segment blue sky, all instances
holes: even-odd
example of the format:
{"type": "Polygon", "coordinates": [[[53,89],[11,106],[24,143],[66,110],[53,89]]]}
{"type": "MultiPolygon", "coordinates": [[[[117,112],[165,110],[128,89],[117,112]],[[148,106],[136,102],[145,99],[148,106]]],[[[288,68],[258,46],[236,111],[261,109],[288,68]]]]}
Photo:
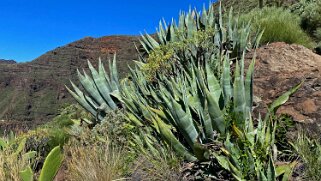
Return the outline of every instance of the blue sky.
{"type": "Polygon", "coordinates": [[[31,61],[46,52],[55,48],[87,36],[97,37],[109,35],[137,35],[145,30],[149,33],[153,33],[158,25],[159,20],[163,18],[168,22],[173,18],[177,18],[180,10],[188,10],[190,6],[195,7],[200,10],[204,3],[208,8],[209,0],[158,0],[154,1],[140,0],[94,0],[88,1],[76,0],[0,0],[0,59],[13,59],[20,62],[31,61]]]}

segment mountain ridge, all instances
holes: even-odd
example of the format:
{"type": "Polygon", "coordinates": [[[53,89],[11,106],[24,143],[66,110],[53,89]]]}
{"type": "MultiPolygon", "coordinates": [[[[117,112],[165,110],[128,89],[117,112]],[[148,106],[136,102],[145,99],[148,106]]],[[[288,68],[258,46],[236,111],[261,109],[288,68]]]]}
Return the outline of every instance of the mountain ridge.
{"type": "Polygon", "coordinates": [[[86,37],[49,51],[30,62],[17,63],[13,60],[0,60],[0,119],[6,120],[25,121],[37,121],[41,122],[49,120],[57,114],[60,107],[67,103],[73,103],[73,100],[67,92],[65,88],[65,84],[69,85],[69,80],[76,80],[77,68],[86,70],[88,60],[92,62],[94,66],[97,65],[98,57],[101,57],[102,61],[107,63],[108,59],[112,58],[115,53],[117,54],[117,63],[120,75],[124,75],[127,71],[127,66],[136,55],[136,51],[134,45],[139,43],[139,36],[132,36],[115,35],[111,36],[105,36],[97,38],[90,37],[86,37]]]}

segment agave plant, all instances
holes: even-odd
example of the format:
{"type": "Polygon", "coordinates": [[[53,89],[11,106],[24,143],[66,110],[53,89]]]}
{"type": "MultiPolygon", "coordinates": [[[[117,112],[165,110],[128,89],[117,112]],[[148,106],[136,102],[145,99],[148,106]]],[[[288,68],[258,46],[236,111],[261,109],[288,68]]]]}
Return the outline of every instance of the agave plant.
{"type": "MultiPolygon", "coordinates": [[[[204,10],[200,13],[193,11],[181,14],[178,26],[174,21],[168,28],[161,24],[158,33],[158,41],[148,35],[142,36],[142,45],[147,53],[147,58],[141,55],[134,68],[130,68],[130,77],[117,84],[119,88],[113,92],[105,92],[110,98],[115,98],[124,105],[127,112],[125,113],[126,119],[130,121],[138,128],[139,132],[133,135],[134,139],[134,144],[139,145],[142,149],[147,148],[157,154],[155,143],[160,142],[171,147],[181,156],[190,161],[210,161],[214,157],[219,160],[225,160],[225,164],[221,161],[223,168],[231,171],[236,178],[246,178],[246,170],[234,170],[234,167],[242,167],[234,159],[239,157],[237,149],[232,149],[238,140],[255,143],[263,143],[262,148],[266,154],[259,158],[254,156],[248,158],[257,161],[255,172],[260,178],[271,177],[272,168],[276,168],[270,153],[273,147],[274,126],[267,123],[260,127],[254,129],[252,121],[253,84],[254,58],[244,75],[244,57],[246,50],[256,45],[262,34],[258,34],[254,42],[249,39],[249,24],[240,29],[234,22],[230,11],[228,24],[223,24],[223,17],[220,10],[217,17],[211,6],[208,11],[204,10]],[[148,80],[149,74],[146,70],[155,56],[155,52],[160,52],[157,63],[164,63],[162,55],[165,60],[167,71],[171,74],[165,74],[156,70],[154,74],[155,81],[148,80]],[[217,141],[224,140],[226,153],[225,157],[221,155],[215,156],[215,151],[211,146],[217,141]],[[229,136],[238,132],[237,138],[229,136]],[[231,64],[236,66],[231,71],[231,64]],[[267,164],[271,169],[266,169],[267,164]],[[255,135],[254,130],[259,131],[255,135]]],[[[101,114],[102,107],[107,104],[102,91],[97,86],[98,82],[85,74],[81,79],[87,79],[86,84],[91,85],[89,89],[82,83],[88,95],[75,88],[77,101],[100,120],[105,114],[101,114]]],[[[295,90],[291,90],[277,100],[270,108],[265,120],[282,104],[283,104],[295,90]]],[[[92,76],[99,75],[107,80],[105,71],[100,66],[99,73],[91,67],[92,76]]],[[[257,150],[250,148],[246,154],[253,154],[257,150]]],[[[152,66],[162,70],[163,66],[152,66]]],[[[237,145],[239,149],[244,149],[243,145],[237,145]]]]}
{"type": "Polygon", "coordinates": [[[237,19],[233,18],[231,8],[227,18],[222,15],[221,5],[216,13],[213,6],[210,6],[207,11],[204,6],[203,11],[191,10],[186,13],[181,11],[178,24],[173,20],[171,24],[167,27],[166,22],[160,22],[157,34],[157,40],[148,34],[142,36],[141,44],[149,56],[140,56],[138,65],[146,69],[153,69],[149,71],[153,73],[167,67],[161,67],[165,60],[165,66],[167,61],[173,63],[173,62],[182,67],[186,70],[190,69],[191,62],[197,63],[201,62],[203,66],[205,62],[210,62],[212,68],[215,68],[218,72],[221,67],[221,61],[217,61],[223,55],[228,53],[231,58],[240,57],[242,53],[257,46],[262,34],[259,30],[254,38],[250,36],[250,24],[244,24],[240,26],[237,19]],[[155,52],[159,52],[160,60],[155,60],[154,56],[155,52]],[[156,66],[155,67],[155,62],[162,65],[156,66]],[[170,50],[171,54],[168,54],[168,50],[170,50]]]}
{"type": "MultiPolygon", "coordinates": [[[[189,68],[193,65],[203,64],[208,61],[210,68],[217,67],[222,62],[220,57],[223,50],[228,50],[230,57],[235,51],[238,54],[257,45],[260,38],[260,34],[250,41],[250,24],[239,27],[237,22],[232,17],[232,9],[230,12],[227,23],[223,22],[223,15],[220,7],[217,15],[212,5],[207,11],[204,6],[204,10],[200,13],[195,10],[191,10],[187,13],[182,12],[180,15],[178,25],[173,21],[167,28],[166,23],[160,23],[158,34],[158,42],[149,35],[143,35],[141,43],[145,50],[149,55],[163,45],[171,44],[176,52],[170,57],[175,57],[181,62],[181,66],[190,66],[184,70],[189,72],[189,68]],[[183,43],[183,49],[178,49],[174,47],[181,47],[179,43],[183,43]],[[187,64],[183,63],[188,60],[187,64]],[[205,37],[203,32],[206,32],[205,37]]],[[[120,89],[120,83],[117,72],[116,61],[116,55],[112,64],[109,65],[110,76],[108,76],[100,59],[99,62],[98,72],[88,60],[88,64],[92,77],[91,77],[84,71],[82,75],[78,70],[78,77],[84,90],[83,92],[71,81],[74,92],[66,86],[68,90],[77,101],[81,105],[93,115],[96,117],[98,122],[102,120],[108,110],[115,110],[119,104],[115,98],[119,95],[120,89]]],[[[140,71],[146,66],[148,60],[144,56],[140,56],[139,61],[136,61],[140,71]]],[[[214,71],[215,75],[221,75],[216,72],[219,68],[214,71]]],[[[131,70],[134,78],[136,73],[131,70]]]]}
{"type": "Polygon", "coordinates": [[[116,64],[116,56],[115,54],[113,61],[109,61],[109,68],[110,76],[108,76],[106,72],[103,64],[99,58],[99,63],[98,72],[88,60],[88,65],[91,72],[92,77],[90,77],[84,70],[82,75],[78,69],[78,77],[82,86],[84,91],[79,88],[71,81],[72,86],[74,90],[74,92],[66,86],[67,89],[72,96],[76,99],[79,104],[92,114],[96,118],[96,122],[92,122],[88,120],[84,120],[91,124],[95,124],[98,122],[102,121],[108,111],[117,109],[119,105],[117,101],[112,98],[111,94],[120,91],[119,79],[116,64]]]}
{"type": "Polygon", "coordinates": [[[285,181],[289,179],[292,173],[292,171],[297,162],[287,163],[280,165],[275,165],[277,155],[277,148],[274,143],[275,139],[276,124],[273,120],[263,121],[260,116],[257,121],[259,123],[256,129],[251,118],[246,124],[245,129],[240,130],[234,125],[232,129],[237,141],[231,141],[231,136],[228,134],[224,143],[224,147],[221,148],[222,154],[218,155],[217,153],[213,152],[214,157],[217,159],[222,167],[230,172],[236,180],[259,180],[274,181],[280,178],[285,181]]]}
{"type": "Polygon", "coordinates": [[[223,62],[224,66],[220,81],[214,75],[214,71],[206,62],[205,69],[195,66],[188,72],[184,71],[175,77],[167,77],[158,74],[160,81],[153,85],[147,84],[147,80],[144,77],[144,73],[138,70],[132,71],[132,81],[123,86],[122,96],[122,100],[129,112],[128,117],[139,124],[148,124],[164,137],[166,142],[188,160],[204,159],[207,149],[202,149],[203,153],[199,152],[198,147],[204,145],[213,141],[216,135],[224,136],[229,130],[232,123],[243,129],[245,123],[250,117],[253,96],[251,90],[254,65],[254,60],[248,69],[246,78],[243,77],[244,73],[244,55],[241,59],[239,64],[237,61],[234,77],[234,83],[231,84],[232,80],[230,73],[230,59],[226,55],[223,62]],[[180,133],[184,139],[188,144],[184,145],[172,135],[180,133]],[[229,121],[231,117],[235,118],[234,122],[229,121]]]}

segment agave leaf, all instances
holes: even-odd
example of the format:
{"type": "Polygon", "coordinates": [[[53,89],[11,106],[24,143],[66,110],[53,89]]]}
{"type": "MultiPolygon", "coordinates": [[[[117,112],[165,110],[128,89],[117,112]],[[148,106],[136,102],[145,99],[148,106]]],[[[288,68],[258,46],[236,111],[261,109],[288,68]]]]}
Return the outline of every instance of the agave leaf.
{"type": "Polygon", "coordinates": [[[100,104],[104,103],[104,101],[97,89],[95,85],[93,80],[89,77],[85,71],[83,71],[84,75],[82,75],[77,69],[78,76],[81,83],[83,87],[86,91],[88,93],[90,93],[90,95],[95,101],[96,102],[100,105],[100,104]]]}
{"type": "Polygon", "coordinates": [[[283,175],[282,180],[283,181],[288,181],[292,174],[293,170],[293,169],[297,164],[299,162],[295,161],[293,162],[292,162],[288,164],[277,165],[275,170],[276,172],[276,176],[278,177],[282,175],[283,175]]]}
{"type": "Polygon", "coordinates": [[[19,172],[20,177],[22,181],[33,181],[33,172],[31,168],[30,167],[29,165],[27,168],[19,172]]]}
{"type": "Polygon", "coordinates": [[[209,92],[208,90],[205,90],[206,97],[208,104],[208,108],[209,114],[212,120],[212,125],[215,130],[220,131],[218,132],[224,135],[225,133],[225,124],[226,124],[224,119],[224,115],[220,109],[218,104],[213,97],[209,92]]]}
{"type": "Polygon", "coordinates": [[[221,78],[222,78],[223,92],[225,103],[226,104],[228,102],[232,95],[231,77],[230,74],[230,64],[228,56],[227,58],[226,56],[223,63],[224,65],[223,70],[223,74],[221,78]]]}
{"type": "Polygon", "coordinates": [[[269,109],[271,113],[275,113],[277,109],[287,101],[288,101],[288,100],[292,94],[293,94],[301,87],[304,82],[302,80],[302,82],[298,84],[292,88],[288,91],[283,94],[274,101],[273,102],[269,107],[269,109]]]}
{"type": "MultiPolygon", "coordinates": [[[[174,100],[172,100],[172,106],[173,108],[172,113],[176,119],[177,125],[179,128],[179,132],[180,130],[189,144],[192,149],[193,147],[195,142],[196,142],[199,135],[193,123],[192,118],[190,114],[188,111],[184,111],[181,105],[180,105],[174,100]]],[[[187,106],[186,109],[189,109],[187,106]]]]}
{"type": "MultiPolygon", "coordinates": [[[[114,61],[109,60],[109,66],[110,78],[110,82],[109,82],[111,89],[111,91],[118,90],[119,86],[119,82],[118,75],[116,67],[116,55],[115,53],[113,60],[114,61]]],[[[107,75],[106,77],[108,77],[107,75]]]]}
{"type": "Polygon", "coordinates": [[[158,118],[156,118],[158,126],[159,127],[161,136],[162,136],[169,145],[173,147],[178,154],[182,156],[189,161],[195,161],[198,159],[195,157],[190,153],[188,151],[186,147],[178,141],[169,128],[165,123],[158,118]]]}
{"type": "Polygon", "coordinates": [[[146,32],[145,37],[146,35],[146,39],[150,44],[151,46],[155,48],[158,47],[159,47],[159,43],[153,38],[148,34],[146,32]]]}
{"type": "MultiPolygon", "coordinates": [[[[93,79],[97,89],[104,100],[107,104],[105,105],[108,105],[108,109],[113,109],[113,110],[117,108],[116,104],[115,103],[111,98],[110,95],[110,91],[108,88],[108,84],[105,78],[105,76],[102,71],[97,72],[90,62],[88,60],[88,65],[90,70],[92,74],[93,79]]],[[[99,60],[99,70],[101,70],[101,66],[103,66],[101,62],[101,60],[99,60]]]]}
{"type": "Polygon", "coordinates": [[[214,152],[212,153],[219,163],[223,168],[229,171],[231,171],[229,165],[229,159],[228,161],[227,157],[223,156],[221,156],[217,154],[214,152]]]}
{"type": "Polygon", "coordinates": [[[141,34],[141,36],[142,42],[140,39],[140,43],[144,48],[145,50],[149,55],[150,51],[154,50],[154,48],[147,39],[147,37],[145,35],[141,34]]]}
{"type": "Polygon", "coordinates": [[[221,94],[222,90],[220,86],[219,82],[216,78],[213,72],[210,68],[207,62],[206,65],[206,70],[207,76],[208,88],[211,93],[214,97],[217,103],[219,99],[219,98],[221,94]]]}
{"type": "Polygon", "coordinates": [[[113,81],[117,86],[116,89],[113,90],[117,90],[120,86],[119,85],[119,78],[117,68],[116,59],[117,61],[116,56],[116,55],[115,53],[113,59],[112,64],[112,65],[113,66],[109,67],[109,71],[111,72],[111,77],[113,81]]]}
{"type": "Polygon", "coordinates": [[[204,109],[200,111],[199,112],[200,116],[204,126],[205,131],[206,139],[209,141],[214,139],[214,132],[211,119],[208,111],[208,107],[206,103],[205,102],[204,109]]]}
{"type": "Polygon", "coordinates": [[[251,63],[248,68],[246,75],[245,84],[245,92],[246,110],[247,112],[251,112],[252,111],[253,101],[253,75],[255,63],[255,59],[256,55],[255,53],[251,63]]]}
{"type": "Polygon", "coordinates": [[[143,68],[146,64],[146,63],[139,61],[133,60],[133,61],[137,67],[138,66],[139,68],[143,68]]]}
{"type": "Polygon", "coordinates": [[[56,146],[56,147],[52,149],[46,158],[44,162],[44,164],[39,177],[39,181],[53,181],[53,180],[57,173],[63,161],[64,157],[64,156],[61,151],[60,146],[56,146]]]}
{"type": "Polygon", "coordinates": [[[243,76],[240,70],[239,64],[240,63],[236,62],[235,74],[234,89],[233,87],[234,93],[233,99],[234,107],[234,112],[238,115],[236,118],[236,122],[237,126],[242,126],[243,128],[243,125],[246,120],[246,116],[248,112],[245,111],[246,102],[245,101],[245,94],[244,85],[243,76]]]}
{"type": "Polygon", "coordinates": [[[72,91],[66,86],[65,86],[68,91],[76,100],[79,104],[93,115],[96,115],[96,111],[86,100],[84,96],[84,93],[81,91],[80,90],[77,86],[76,87],[72,81],[71,82],[72,86],[76,92],[76,93],[72,91]]]}
{"type": "Polygon", "coordinates": [[[267,180],[270,181],[274,181],[276,180],[276,176],[275,167],[273,161],[272,157],[271,159],[270,157],[269,161],[267,173],[267,180]]]}

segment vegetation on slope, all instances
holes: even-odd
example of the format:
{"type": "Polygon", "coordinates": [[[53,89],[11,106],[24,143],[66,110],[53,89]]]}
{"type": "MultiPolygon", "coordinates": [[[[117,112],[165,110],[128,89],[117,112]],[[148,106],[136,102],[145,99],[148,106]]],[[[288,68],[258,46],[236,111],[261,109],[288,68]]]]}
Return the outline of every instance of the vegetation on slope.
{"type": "Polygon", "coordinates": [[[258,9],[254,10],[244,15],[240,15],[240,22],[246,22],[251,21],[252,29],[260,29],[265,30],[261,39],[261,43],[262,45],[273,42],[285,42],[291,44],[298,44],[306,46],[304,47],[312,48],[313,46],[311,38],[301,29],[300,24],[300,18],[297,14],[293,14],[288,10],[284,10],[283,8],[269,7],[265,7],[262,9],[258,9]]]}
{"type": "MultiPolygon", "coordinates": [[[[304,137],[291,144],[283,135],[291,125],[280,121],[285,119],[276,116],[275,112],[283,104],[300,88],[301,84],[296,85],[269,105],[264,117],[252,113],[253,99],[253,77],[255,56],[249,67],[245,67],[244,56],[247,51],[258,46],[261,38],[270,38],[267,42],[281,40],[297,42],[302,39],[296,33],[293,39],[287,39],[280,29],[265,28],[271,37],[256,29],[256,23],[261,25],[268,13],[267,8],[250,13],[244,21],[253,18],[255,13],[261,14],[253,24],[253,30],[249,23],[241,24],[233,17],[233,11],[225,15],[211,7],[200,12],[192,10],[181,14],[178,23],[167,26],[160,24],[157,41],[149,35],[142,36],[141,43],[145,54],[140,56],[134,67],[130,70],[129,77],[119,80],[116,64],[116,57],[109,65],[110,75],[107,74],[103,64],[99,61],[97,70],[89,61],[88,65],[91,74],[78,72],[81,88],[72,83],[72,87],[69,91],[82,107],[74,106],[66,107],[54,121],[35,130],[15,136],[12,134],[0,141],[0,177],[6,180],[52,180],[57,173],[64,174],[63,180],[114,180],[131,178],[141,180],[202,180],[206,179],[221,180],[288,180],[297,173],[295,169],[300,164],[304,164],[304,172],[300,176],[309,180],[316,179],[320,173],[319,165],[311,162],[319,159],[320,143],[304,137]],[[62,155],[60,147],[64,147],[62,155]],[[308,146],[314,145],[313,150],[308,146]]],[[[294,27],[300,33],[297,20],[290,20],[285,18],[280,21],[296,22],[294,27]]],[[[269,8],[275,12],[281,13],[281,9],[269,8]]],[[[283,12],[287,18],[290,12],[283,12]]],[[[272,27],[277,27],[276,22],[272,27]]]]}

